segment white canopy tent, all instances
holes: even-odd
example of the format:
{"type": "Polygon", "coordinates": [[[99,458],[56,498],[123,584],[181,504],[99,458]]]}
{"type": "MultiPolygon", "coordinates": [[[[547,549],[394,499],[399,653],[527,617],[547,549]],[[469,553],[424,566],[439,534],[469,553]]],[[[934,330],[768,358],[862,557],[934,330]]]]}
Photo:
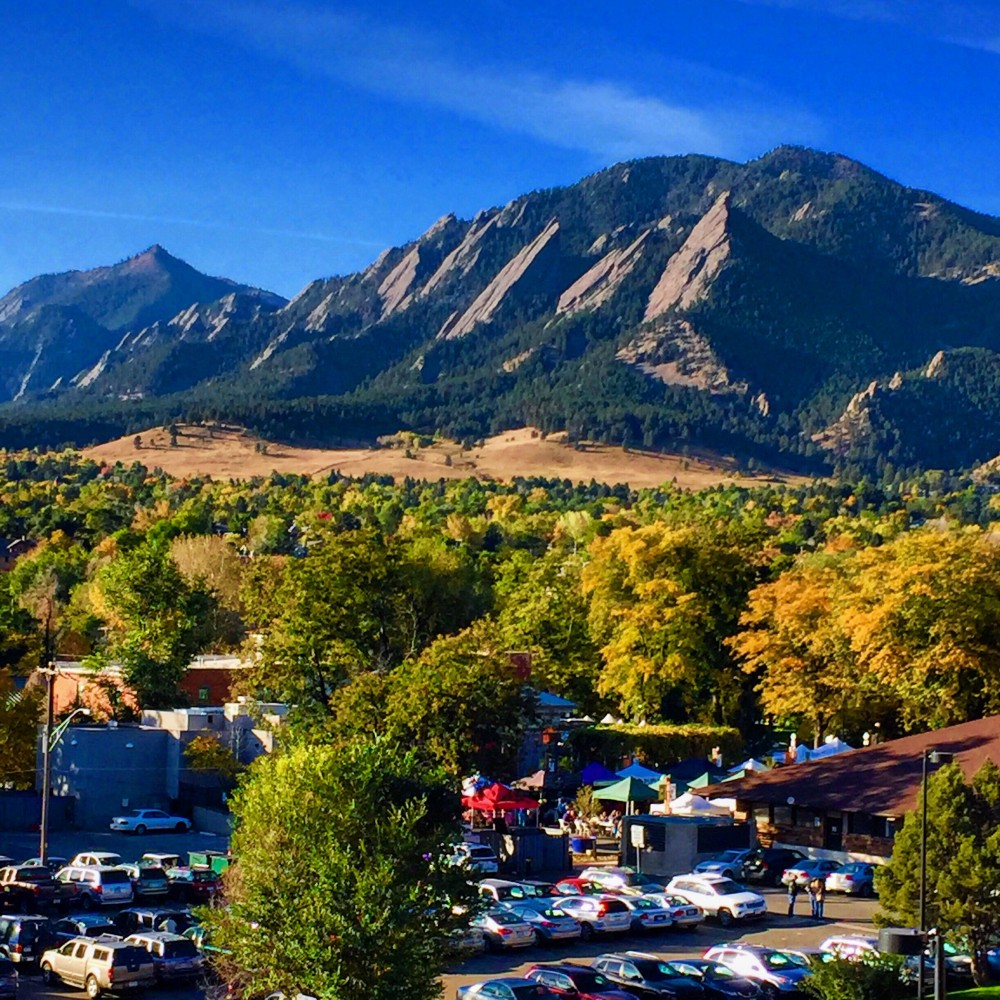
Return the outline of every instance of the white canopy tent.
{"type": "Polygon", "coordinates": [[[671,815],[684,816],[731,816],[730,810],[726,807],[708,800],[691,792],[686,792],[669,802],[669,810],[671,815]]]}

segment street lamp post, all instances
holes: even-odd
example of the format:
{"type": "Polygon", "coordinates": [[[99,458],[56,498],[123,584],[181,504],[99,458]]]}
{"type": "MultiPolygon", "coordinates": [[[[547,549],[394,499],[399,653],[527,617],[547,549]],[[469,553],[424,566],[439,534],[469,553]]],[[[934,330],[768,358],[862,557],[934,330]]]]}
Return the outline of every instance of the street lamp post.
{"type": "Polygon", "coordinates": [[[90,708],[78,708],[57,726],[54,726],[54,677],[57,672],[53,664],[44,671],[47,681],[47,703],[45,729],[42,743],[43,765],[39,855],[41,865],[45,866],[48,861],[49,802],[51,791],[51,758],[52,752],[61,739],[73,718],[79,715],[91,715],[90,708]]]}
{"type": "MultiPolygon", "coordinates": [[[[927,793],[928,777],[928,763],[937,764],[946,764],[954,761],[954,753],[932,749],[924,749],[922,756],[922,777],[921,781],[922,797],[920,869],[919,894],[919,928],[922,937],[926,937],[926,872],[928,797],[927,793]]],[[[923,1000],[924,990],[925,949],[922,948],[918,960],[917,999],[923,1000]]],[[[936,969],[936,976],[941,971],[936,969]]]]}

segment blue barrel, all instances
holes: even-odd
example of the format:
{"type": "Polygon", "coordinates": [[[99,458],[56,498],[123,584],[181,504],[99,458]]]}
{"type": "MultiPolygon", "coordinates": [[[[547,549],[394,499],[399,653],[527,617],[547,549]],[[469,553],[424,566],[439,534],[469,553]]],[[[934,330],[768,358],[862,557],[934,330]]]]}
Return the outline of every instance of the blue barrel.
{"type": "Polygon", "coordinates": [[[595,848],[595,838],[591,837],[573,837],[571,840],[571,848],[574,853],[580,854],[592,852],[595,848]]]}

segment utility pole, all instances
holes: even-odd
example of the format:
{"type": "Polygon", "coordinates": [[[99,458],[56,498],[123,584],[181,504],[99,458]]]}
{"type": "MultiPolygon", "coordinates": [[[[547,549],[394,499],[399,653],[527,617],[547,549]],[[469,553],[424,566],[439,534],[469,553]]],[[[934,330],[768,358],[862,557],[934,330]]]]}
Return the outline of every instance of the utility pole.
{"type": "Polygon", "coordinates": [[[48,860],[49,803],[51,790],[51,764],[52,736],[54,717],[54,687],[55,665],[51,661],[45,670],[47,691],[46,698],[46,719],[42,744],[43,766],[39,853],[41,865],[46,867],[48,860]]]}

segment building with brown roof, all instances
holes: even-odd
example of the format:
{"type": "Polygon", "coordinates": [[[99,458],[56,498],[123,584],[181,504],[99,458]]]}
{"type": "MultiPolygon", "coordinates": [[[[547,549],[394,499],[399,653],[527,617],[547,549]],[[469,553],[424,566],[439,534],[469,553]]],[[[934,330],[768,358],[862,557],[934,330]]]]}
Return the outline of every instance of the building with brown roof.
{"type": "Polygon", "coordinates": [[[810,762],[783,767],[714,785],[700,792],[707,799],[736,799],[736,819],[753,820],[760,842],[806,849],[811,856],[846,860],[881,860],[891,855],[893,838],[903,816],[916,808],[921,783],[923,754],[935,749],[952,753],[968,778],[988,759],[1000,764],[1000,715],[862,748],[810,762]]]}

